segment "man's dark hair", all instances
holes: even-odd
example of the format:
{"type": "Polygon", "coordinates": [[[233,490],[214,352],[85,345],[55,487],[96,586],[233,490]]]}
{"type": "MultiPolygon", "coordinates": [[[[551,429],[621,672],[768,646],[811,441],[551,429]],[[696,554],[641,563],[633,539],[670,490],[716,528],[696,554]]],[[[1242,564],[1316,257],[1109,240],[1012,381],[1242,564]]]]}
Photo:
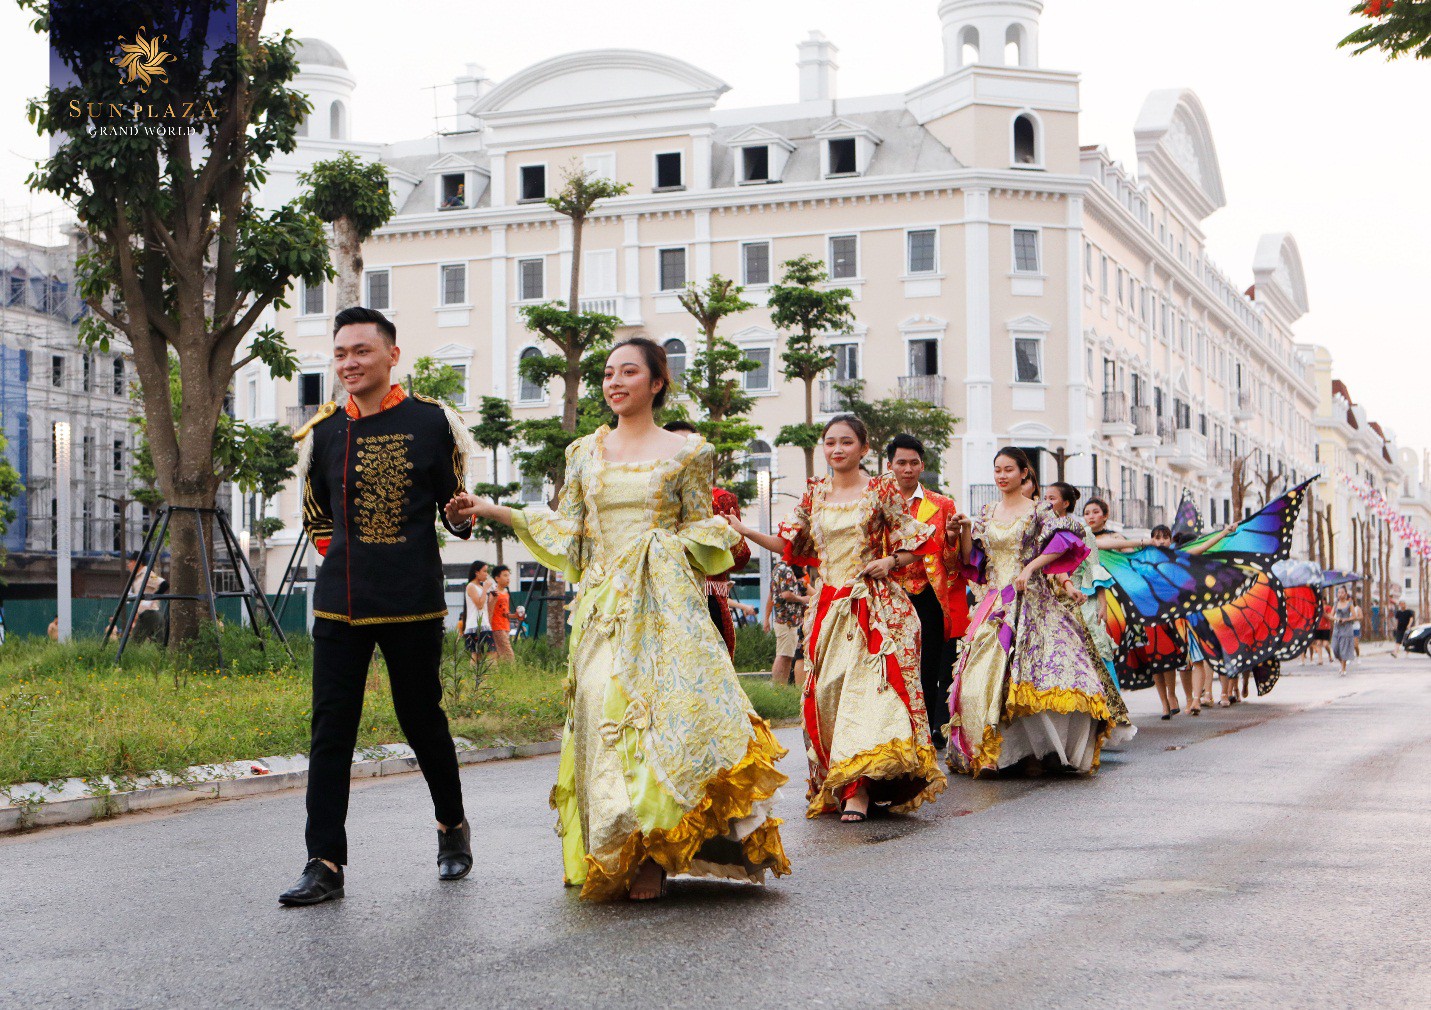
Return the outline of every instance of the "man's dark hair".
{"type": "Polygon", "coordinates": [[[885,457],[892,461],[896,451],[900,449],[911,450],[918,454],[921,460],[925,460],[925,448],[922,442],[916,437],[908,433],[899,433],[893,437],[886,448],[885,457]]]}
{"type": "Polygon", "coordinates": [[[1154,537],[1159,536],[1166,536],[1171,539],[1171,530],[1166,524],[1160,524],[1153,527],[1150,531],[1150,536],[1154,537]]]}
{"type": "Polygon", "coordinates": [[[678,419],[670,421],[663,425],[664,430],[671,432],[676,432],[699,433],[694,425],[687,421],[678,419]]]}
{"type": "Polygon", "coordinates": [[[369,323],[375,324],[386,339],[393,344],[397,342],[395,326],[383,313],[375,309],[359,306],[353,306],[338,312],[334,319],[334,337],[346,325],[369,323]]]}
{"type": "Polygon", "coordinates": [[[491,571],[491,574],[494,580],[500,576],[504,572],[510,571],[510,567],[504,564],[496,565],[491,571]]]}

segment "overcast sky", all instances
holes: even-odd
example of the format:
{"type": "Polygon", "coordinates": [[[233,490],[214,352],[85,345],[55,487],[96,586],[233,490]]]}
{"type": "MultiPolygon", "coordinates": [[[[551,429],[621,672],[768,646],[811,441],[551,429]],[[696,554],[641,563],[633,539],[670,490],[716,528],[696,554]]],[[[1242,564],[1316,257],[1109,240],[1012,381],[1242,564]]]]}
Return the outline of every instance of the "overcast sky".
{"type": "MultiPolygon", "coordinates": [[[[1286,230],[1295,234],[1305,266],[1311,310],[1295,327],[1299,340],[1326,344],[1355,399],[1396,433],[1402,446],[1431,447],[1431,346],[1424,308],[1431,262],[1431,202],[1423,195],[1431,153],[1431,62],[1385,61],[1377,54],[1354,57],[1334,44],[1355,25],[1348,0],[1204,0],[1176,3],[1141,0],[1046,0],[1040,35],[1041,65],[1081,73],[1081,142],[1105,144],[1131,167],[1134,161],[1132,125],[1149,90],[1186,86],[1197,92],[1210,118],[1229,205],[1204,222],[1213,257],[1234,282],[1251,284],[1251,258],[1260,234],[1286,230]]],[[[717,4],[673,4],[667,0],[545,0],[539,5],[407,0],[398,5],[347,0],[294,0],[270,5],[269,25],[334,43],[359,79],[353,128],[360,139],[398,140],[432,133],[434,98],[450,113],[450,82],[470,62],[481,63],[497,81],[548,56],[585,48],[626,47],[655,50],[684,58],[731,84],[721,108],[787,102],[796,99],[795,44],[812,29],[822,30],[840,49],[839,94],[849,96],[903,91],[943,72],[936,0],[726,0],[717,4]]],[[[9,43],[0,68],[0,200],[7,218],[29,202],[22,179],[45,148],[23,117],[23,100],[39,91],[47,71],[45,45],[13,2],[0,2],[0,33],[9,43]]]]}

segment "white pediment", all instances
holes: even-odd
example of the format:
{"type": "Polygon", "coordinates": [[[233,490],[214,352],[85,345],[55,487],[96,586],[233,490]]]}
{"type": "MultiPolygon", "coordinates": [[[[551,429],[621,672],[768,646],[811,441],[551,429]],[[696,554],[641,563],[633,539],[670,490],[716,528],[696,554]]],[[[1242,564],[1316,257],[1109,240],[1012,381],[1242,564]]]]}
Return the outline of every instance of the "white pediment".
{"type": "Polygon", "coordinates": [[[308,352],[297,355],[297,358],[300,368],[307,366],[327,366],[331,361],[331,356],[313,352],[308,352]]]}
{"type": "Polygon", "coordinates": [[[916,314],[905,319],[899,325],[900,332],[937,331],[945,331],[948,326],[948,321],[940,317],[928,314],[916,314]]]}
{"type": "Polygon", "coordinates": [[[736,344],[747,343],[768,342],[777,338],[779,334],[775,330],[758,325],[751,325],[735,333],[729,338],[736,344]]]}
{"type": "Polygon", "coordinates": [[[1011,426],[1008,433],[1012,441],[1043,441],[1049,439],[1054,435],[1053,429],[1042,423],[1030,421],[1011,426]]]}
{"type": "Polygon", "coordinates": [[[673,57],[647,51],[626,49],[604,49],[576,52],[541,61],[513,75],[475,102],[470,111],[480,118],[507,118],[540,111],[581,109],[591,111],[603,106],[627,108],[638,105],[664,106],[674,103],[711,107],[730,85],[696,66],[673,57]]]}
{"type": "Polygon", "coordinates": [[[754,146],[762,144],[771,144],[781,147],[790,152],[795,151],[795,145],[786,138],[768,129],[758,126],[751,126],[730,138],[724,145],[731,148],[754,146]]]}
{"type": "Polygon", "coordinates": [[[1308,311],[1308,299],[1302,263],[1297,245],[1291,233],[1265,234],[1259,241],[1253,262],[1253,269],[1258,300],[1272,300],[1272,292],[1286,303],[1278,306],[1291,322],[1308,311]]]}
{"type": "Polygon", "coordinates": [[[864,137],[874,144],[882,143],[882,137],[868,127],[843,117],[835,117],[813,132],[813,136],[819,139],[854,137],[864,137]]]}
{"type": "Polygon", "coordinates": [[[469,359],[476,353],[473,347],[456,343],[449,343],[430,352],[426,356],[447,363],[465,361],[469,359]]]}
{"type": "Polygon", "coordinates": [[[462,155],[451,153],[444,155],[429,165],[427,170],[429,174],[463,171],[463,172],[472,171],[490,175],[489,169],[462,155]]]}
{"type": "Polygon", "coordinates": [[[1045,333],[1050,331],[1053,327],[1048,322],[1034,315],[1027,314],[1009,321],[1006,325],[1010,332],[1028,333],[1032,332],[1045,333]]]}
{"type": "Polygon", "coordinates": [[[1134,128],[1141,171],[1165,184],[1195,218],[1201,220],[1226,204],[1220,167],[1207,116],[1197,96],[1189,89],[1169,89],[1152,92],[1146,100],[1134,128]]]}

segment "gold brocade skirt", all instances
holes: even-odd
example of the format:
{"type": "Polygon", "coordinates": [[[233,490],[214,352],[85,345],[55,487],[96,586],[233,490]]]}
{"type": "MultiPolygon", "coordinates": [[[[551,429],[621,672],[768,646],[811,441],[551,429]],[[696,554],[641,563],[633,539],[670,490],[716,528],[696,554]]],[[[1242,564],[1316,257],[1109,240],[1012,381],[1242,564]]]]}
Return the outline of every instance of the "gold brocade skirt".
{"type": "Polygon", "coordinates": [[[918,690],[919,671],[898,671],[891,684],[886,655],[871,653],[867,644],[868,604],[865,598],[853,598],[826,587],[821,593],[814,625],[817,635],[812,652],[812,667],[806,682],[803,715],[810,769],[807,817],[838,811],[844,798],[865,779],[873,803],[888,804],[894,812],[908,812],[937,797],[948,784],[928,734],[927,720],[911,712],[907,690],[918,690]]]}
{"type": "Polygon", "coordinates": [[[703,797],[692,807],[684,807],[655,779],[640,757],[638,729],[618,725],[630,702],[613,674],[613,640],[596,628],[586,628],[575,645],[573,698],[552,805],[558,812],[567,884],[582,886],[581,897],[604,901],[624,897],[644,860],[653,859],[671,875],[711,876],[755,883],[763,882],[767,869],[778,875],[790,872],[779,834],[780,819],[771,816],[776,791],[786,778],[774,765],[785,753],[763,720],[749,712],[750,740],[744,756],[732,767],[721,770],[706,783],[703,797]]]}

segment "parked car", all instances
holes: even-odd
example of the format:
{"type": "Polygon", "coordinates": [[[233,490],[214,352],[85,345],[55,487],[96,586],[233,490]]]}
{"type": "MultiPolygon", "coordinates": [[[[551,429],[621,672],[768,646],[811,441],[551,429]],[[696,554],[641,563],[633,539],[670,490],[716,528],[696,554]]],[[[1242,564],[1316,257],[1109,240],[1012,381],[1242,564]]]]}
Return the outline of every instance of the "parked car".
{"type": "Polygon", "coordinates": [[[1408,629],[1403,640],[1403,647],[1409,652],[1428,653],[1428,646],[1431,646],[1431,623],[1414,626],[1408,629]]]}

